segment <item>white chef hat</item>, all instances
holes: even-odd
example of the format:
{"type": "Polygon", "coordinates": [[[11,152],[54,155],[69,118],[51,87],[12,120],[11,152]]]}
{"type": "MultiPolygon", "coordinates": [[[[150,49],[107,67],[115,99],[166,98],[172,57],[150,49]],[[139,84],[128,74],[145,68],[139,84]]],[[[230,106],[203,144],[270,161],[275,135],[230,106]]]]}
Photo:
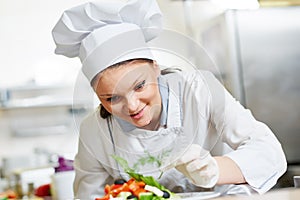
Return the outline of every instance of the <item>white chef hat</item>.
{"type": "Polygon", "coordinates": [[[138,58],[154,59],[150,49],[147,45],[147,42],[158,36],[162,26],[162,16],[159,8],[155,0],[130,0],[126,3],[109,0],[110,1],[99,1],[89,2],[72,8],[65,11],[51,32],[56,45],[55,53],[71,57],[79,57],[82,63],[82,71],[90,82],[94,76],[109,66],[126,60],[138,58]]]}

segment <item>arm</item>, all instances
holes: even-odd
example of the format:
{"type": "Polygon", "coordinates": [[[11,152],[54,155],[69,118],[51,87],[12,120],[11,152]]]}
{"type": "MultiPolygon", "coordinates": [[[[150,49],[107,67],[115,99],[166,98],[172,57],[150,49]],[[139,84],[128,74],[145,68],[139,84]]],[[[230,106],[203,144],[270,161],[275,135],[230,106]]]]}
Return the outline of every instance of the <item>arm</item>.
{"type": "Polygon", "coordinates": [[[75,158],[74,163],[75,172],[74,189],[74,193],[76,198],[82,199],[93,200],[97,197],[103,196],[105,184],[112,182],[112,178],[103,166],[99,159],[105,152],[103,149],[103,145],[101,145],[101,139],[98,133],[102,130],[99,129],[99,125],[95,116],[99,113],[95,113],[88,116],[82,123],[80,127],[80,134],[78,147],[78,151],[75,158]]]}
{"type": "Polygon", "coordinates": [[[223,156],[224,157],[218,156],[220,157],[214,157],[216,160],[219,167],[219,177],[217,183],[218,185],[227,184],[237,184],[244,183],[246,182],[244,177],[240,169],[236,163],[231,159],[229,157],[223,156]]]}
{"type": "Polygon", "coordinates": [[[75,176],[74,185],[74,197],[81,199],[89,199],[93,200],[97,197],[100,197],[104,195],[104,188],[105,184],[111,181],[110,178],[111,178],[101,165],[90,153],[87,148],[86,149],[81,141],[79,143],[79,149],[74,161],[75,176]]]}
{"type": "Polygon", "coordinates": [[[235,100],[217,80],[212,74],[208,73],[205,77],[208,83],[209,88],[211,92],[211,114],[211,118],[216,127],[216,129],[222,132],[221,135],[222,141],[228,144],[233,150],[233,151],[225,155],[221,158],[216,158],[220,169],[220,178],[217,183],[237,183],[242,182],[241,175],[242,175],[247,183],[255,190],[260,193],[263,193],[267,191],[276,184],[278,179],[286,170],[287,165],[284,153],[280,144],[274,134],[266,124],[257,121],[249,110],[244,108],[239,102],[235,100]],[[227,173],[234,173],[234,181],[229,177],[227,173]]]}
{"type": "MultiPolygon", "coordinates": [[[[211,135],[218,140],[228,145],[232,151],[226,154],[226,152],[219,152],[217,157],[212,157],[209,153],[205,153],[206,157],[201,156],[201,151],[198,147],[189,151],[180,161],[176,168],[191,180],[196,185],[203,187],[210,187],[216,184],[233,184],[246,183],[259,193],[263,193],[267,191],[276,184],[277,180],[286,171],[286,159],[280,143],[272,132],[264,123],[257,121],[249,110],[244,108],[241,104],[232,97],[229,93],[212,74],[208,72],[197,75],[194,73],[190,83],[193,87],[189,90],[189,94],[193,93],[195,98],[194,102],[202,102],[197,104],[199,113],[203,118],[209,121],[213,128],[209,130],[211,135]],[[190,152],[200,151],[200,153],[191,158],[190,152]]],[[[213,146],[206,146],[210,151],[213,146]]],[[[215,145],[211,140],[211,145],[215,145]]]]}
{"type": "Polygon", "coordinates": [[[206,188],[212,188],[216,184],[222,185],[223,184],[236,184],[245,183],[244,177],[241,171],[235,162],[228,157],[224,156],[212,157],[209,152],[204,149],[198,144],[192,144],[187,150],[181,158],[177,161],[176,165],[176,169],[182,173],[194,183],[195,185],[206,188]]]}

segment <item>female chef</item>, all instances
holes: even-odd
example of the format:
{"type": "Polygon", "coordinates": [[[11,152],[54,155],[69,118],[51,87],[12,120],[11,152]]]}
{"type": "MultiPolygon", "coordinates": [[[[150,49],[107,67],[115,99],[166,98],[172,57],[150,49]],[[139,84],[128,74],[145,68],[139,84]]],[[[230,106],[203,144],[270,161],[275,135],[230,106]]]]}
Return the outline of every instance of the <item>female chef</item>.
{"type": "Polygon", "coordinates": [[[275,185],[278,179],[286,171],[286,159],[280,144],[270,129],[263,123],[256,120],[249,111],[233,98],[210,72],[198,70],[180,71],[161,75],[160,67],[148,45],[151,40],[159,35],[161,26],[161,14],[155,0],[131,0],[126,3],[122,2],[91,2],[80,5],[65,11],[52,32],[57,47],[55,52],[69,57],[79,57],[82,63],[82,71],[91,84],[101,103],[99,107],[85,118],[81,124],[78,151],[74,162],[76,173],[74,188],[76,198],[87,199],[103,196],[105,184],[112,184],[115,179],[129,178],[112,155],[116,155],[128,161],[129,165],[139,173],[157,178],[163,172],[158,181],[173,192],[191,192],[200,191],[204,188],[211,188],[224,194],[239,193],[266,192],[275,185]]]}

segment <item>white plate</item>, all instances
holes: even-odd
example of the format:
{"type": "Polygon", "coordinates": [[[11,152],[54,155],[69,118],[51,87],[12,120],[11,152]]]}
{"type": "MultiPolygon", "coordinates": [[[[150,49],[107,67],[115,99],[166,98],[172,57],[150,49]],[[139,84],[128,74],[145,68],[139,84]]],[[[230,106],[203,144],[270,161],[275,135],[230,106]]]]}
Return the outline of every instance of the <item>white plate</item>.
{"type": "Polygon", "coordinates": [[[180,198],[182,200],[201,200],[213,198],[218,197],[221,195],[219,192],[215,192],[211,191],[213,192],[200,192],[184,193],[177,193],[177,194],[180,198]]]}

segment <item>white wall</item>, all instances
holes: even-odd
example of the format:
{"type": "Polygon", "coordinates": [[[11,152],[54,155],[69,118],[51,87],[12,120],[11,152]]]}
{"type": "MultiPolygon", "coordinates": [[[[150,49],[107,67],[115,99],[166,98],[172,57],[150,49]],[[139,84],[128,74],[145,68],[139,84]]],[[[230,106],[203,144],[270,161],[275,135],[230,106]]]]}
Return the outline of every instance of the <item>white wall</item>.
{"type": "MultiPolygon", "coordinates": [[[[0,34],[1,42],[0,53],[1,57],[0,74],[0,88],[6,88],[23,86],[35,83],[38,85],[72,85],[76,79],[80,64],[79,59],[69,59],[62,56],[58,56],[54,54],[55,45],[52,39],[51,30],[65,9],[86,1],[80,0],[53,0],[49,1],[31,0],[22,1],[16,0],[2,0],[0,3],[0,23],[1,29],[0,34]]],[[[72,116],[67,113],[65,107],[42,108],[38,109],[34,108],[0,110],[0,166],[2,158],[17,156],[33,156],[35,148],[40,148],[72,158],[77,150],[77,132],[72,116]],[[37,136],[17,137],[11,127],[19,127],[20,131],[25,126],[35,126],[48,125],[41,121],[36,121],[46,116],[49,118],[49,126],[55,121],[68,121],[69,129],[62,133],[37,136]]]]}
{"type": "MultiPolygon", "coordinates": [[[[54,50],[55,46],[51,34],[51,30],[65,9],[77,5],[87,0],[53,0],[49,1],[33,0],[19,1],[21,0],[1,0],[0,5],[0,23],[1,29],[0,33],[1,43],[0,53],[1,57],[0,74],[0,88],[14,87],[31,83],[35,83],[39,85],[74,85],[80,67],[80,63],[78,59],[71,59],[55,55],[54,50]]],[[[69,133],[29,137],[15,137],[11,131],[12,122],[16,120],[19,111],[0,110],[0,158],[19,155],[27,155],[33,153],[34,148],[38,147],[42,147],[50,151],[66,155],[70,157],[74,156],[77,149],[77,124],[72,124],[69,133]]],[[[214,7],[206,2],[198,1],[191,2],[183,7],[183,1],[157,0],[164,15],[164,27],[191,36],[198,40],[199,32],[205,28],[210,20],[220,13],[220,10],[214,7]],[[193,20],[187,24],[186,18],[193,20]]],[[[47,114],[56,112],[57,116],[65,116],[72,122],[72,118],[62,110],[66,108],[52,108],[52,110],[41,108],[38,112],[47,114]]],[[[29,108],[22,111],[24,113],[28,112],[32,116],[33,112],[29,108]]],[[[25,113],[23,118],[18,118],[22,121],[26,117],[25,113]]],[[[60,117],[52,117],[58,119],[60,117]]]]}
{"type": "Polygon", "coordinates": [[[61,56],[57,56],[53,53],[55,46],[51,36],[51,30],[62,13],[64,9],[84,1],[82,0],[55,0],[49,1],[29,0],[25,1],[13,0],[2,0],[0,3],[0,19],[1,29],[0,33],[1,43],[0,53],[1,57],[0,76],[0,87],[22,84],[27,81],[36,80],[44,83],[47,81],[51,83],[63,80],[70,79],[64,72],[71,72],[80,67],[79,63],[76,59],[72,61],[61,56]],[[46,73],[51,79],[45,77],[46,73]],[[41,75],[44,78],[41,80],[41,75]]]}

